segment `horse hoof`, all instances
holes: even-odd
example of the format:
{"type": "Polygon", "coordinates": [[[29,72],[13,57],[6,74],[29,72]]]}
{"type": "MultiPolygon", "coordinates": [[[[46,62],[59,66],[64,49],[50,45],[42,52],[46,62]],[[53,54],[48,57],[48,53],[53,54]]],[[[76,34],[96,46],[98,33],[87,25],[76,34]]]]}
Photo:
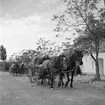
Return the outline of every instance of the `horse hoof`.
{"type": "Polygon", "coordinates": [[[70,88],[73,88],[73,86],[70,86],[70,88]]]}
{"type": "Polygon", "coordinates": [[[36,85],[31,85],[33,87],[36,85]]]}
{"type": "Polygon", "coordinates": [[[35,86],[38,86],[36,83],[35,86]]]}
{"type": "Polygon", "coordinates": [[[66,86],[65,84],[64,88],[68,87],[66,86]]]}
{"type": "Polygon", "coordinates": [[[47,87],[50,89],[50,86],[47,87]]]}
{"type": "Polygon", "coordinates": [[[45,86],[41,85],[41,88],[45,86]]]}
{"type": "Polygon", "coordinates": [[[72,87],[70,88],[73,90],[76,88],[72,87]]]}
{"type": "Polygon", "coordinates": [[[65,88],[65,86],[61,86],[64,88],[65,88]]]}
{"type": "Polygon", "coordinates": [[[58,87],[55,89],[59,90],[62,88],[58,87]]]}
{"type": "Polygon", "coordinates": [[[49,88],[52,90],[54,90],[54,88],[49,88]]]}
{"type": "Polygon", "coordinates": [[[57,89],[61,87],[59,86],[57,86],[57,89]]]}

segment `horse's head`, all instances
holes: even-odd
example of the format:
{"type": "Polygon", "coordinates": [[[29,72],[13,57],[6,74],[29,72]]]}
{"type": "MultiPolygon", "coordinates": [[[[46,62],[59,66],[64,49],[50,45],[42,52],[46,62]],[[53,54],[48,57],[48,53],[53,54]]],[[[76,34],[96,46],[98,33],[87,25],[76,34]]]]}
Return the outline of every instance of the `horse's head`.
{"type": "Polygon", "coordinates": [[[62,66],[62,68],[64,71],[67,67],[67,59],[65,55],[63,54],[61,55],[59,55],[60,63],[62,66]]]}
{"type": "Polygon", "coordinates": [[[47,55],[46,54],[43,58],[43,60],[46,60],[51,58],[47,55]]]}
{"type": "Polygon", "coordinates": [[[82,65],[83,63],[82,59],[83,57],[83,51],[79,51],[75,50],[74,54],[75,60],[77,65],[82,65]]]}
{"type": "Polygon", "coordinates": [[[23,62],[19,65],[22,67],[26,66],[25,65],[23,62]]]}
{"type": "Polygon", "coordinates": [[[46,55],[42,57],[38,57],[37,61],[39,62],[36,64],[42,64],[43,62],[44,61],[49,59],[51,58],[47,55],[46,55]]]}

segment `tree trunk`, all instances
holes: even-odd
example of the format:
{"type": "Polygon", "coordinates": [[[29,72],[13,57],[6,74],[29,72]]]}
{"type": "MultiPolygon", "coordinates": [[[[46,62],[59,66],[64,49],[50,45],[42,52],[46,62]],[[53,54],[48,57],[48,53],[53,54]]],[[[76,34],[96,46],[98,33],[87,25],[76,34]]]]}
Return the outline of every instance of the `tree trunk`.
{"type": "Polygon", "coordinates": [[[90,53],[91,56],[95,63],[96,71],[95,79],[98,80],[100,80],[99,68],[98,55],[98,51],[96,51],[96,58],[94,57],[92,53],[90,53]]]}
{"type": "Polygon", "coordinates": [[[95,63],[96,69],[96,75],[95,76],[96,80],[100,80],[99,68],[99,64],[97,60],[95,63]]]}
{"type": "Polygon", "coordinates": [[[96,69],[96,75],[95,76],[96,80],[100,80],[100,77],[99,68],[98,55],[98,51],[96,51],[96,59],[95,63],[96,69]]]}

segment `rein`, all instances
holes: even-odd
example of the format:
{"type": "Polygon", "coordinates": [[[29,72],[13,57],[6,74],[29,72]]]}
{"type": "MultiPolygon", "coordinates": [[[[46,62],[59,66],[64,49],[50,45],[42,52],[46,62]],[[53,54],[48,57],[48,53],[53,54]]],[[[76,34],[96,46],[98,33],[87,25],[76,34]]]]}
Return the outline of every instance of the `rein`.
{"type": "Polygon", "coordinates": [[[73,72],[75,69],[75,74],[76,74],[78,66],[79,65],[75,65],[72,70],[66,70],[68,71],[63,70],[62,72],[64,73],[67,72],[65,73],[69,72],[73,72]]]}
{"type": "Polygon", "coordinates": [[[74,71],[75,73],[74,74],[76,74],[77,73],[77,68],[78,68],[79,64],[78,64],[78,61],[76,61],[76,63],[72,70],[68,70],[66,71],[66,70],[61,71],[64,73],[66,72],[67,73],[67,72],[73,72],[74,71]],[[75,71],[74,70],[75,70],[75,71]]]}

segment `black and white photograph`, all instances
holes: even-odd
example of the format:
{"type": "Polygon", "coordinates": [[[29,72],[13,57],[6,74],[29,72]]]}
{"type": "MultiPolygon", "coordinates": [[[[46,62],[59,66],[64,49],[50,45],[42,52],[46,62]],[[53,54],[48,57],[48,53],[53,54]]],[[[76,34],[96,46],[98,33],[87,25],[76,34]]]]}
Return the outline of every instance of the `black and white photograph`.
{"type": "Polygon", "coordinates": [[[0,105],[105,105],[105,0],[0,0],[0,105]]]}

